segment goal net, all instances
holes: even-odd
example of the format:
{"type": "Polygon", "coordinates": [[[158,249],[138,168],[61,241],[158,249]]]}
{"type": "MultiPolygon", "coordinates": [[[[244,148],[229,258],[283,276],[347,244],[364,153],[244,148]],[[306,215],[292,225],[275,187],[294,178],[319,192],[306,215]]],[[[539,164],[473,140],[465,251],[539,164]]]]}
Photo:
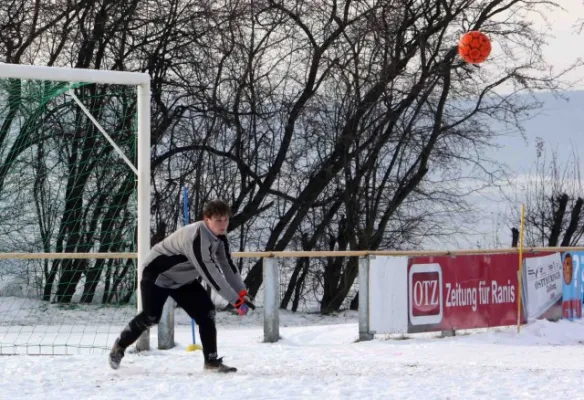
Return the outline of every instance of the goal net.
{"type": "Polygon", "coordinates": [[[137,311],[136,288],[139,260],[149,246],[149,142],[149,79],[146,74],[106,71],[96,71],[0,64],[0,354],[66,354],[108,349],[122,328],[137,311]]]}

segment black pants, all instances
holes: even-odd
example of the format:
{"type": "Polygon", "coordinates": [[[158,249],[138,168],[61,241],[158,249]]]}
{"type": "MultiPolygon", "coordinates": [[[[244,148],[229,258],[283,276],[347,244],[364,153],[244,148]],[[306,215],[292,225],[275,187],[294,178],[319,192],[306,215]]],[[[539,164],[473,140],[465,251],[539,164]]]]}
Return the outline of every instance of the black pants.
{"type": "Polygon", "coordinates": [[[164,304],[170,295],[182,309],[198,324],[205,360],[217,357],[217,335],[215,321],[215,307],[209,296],[198,280],[176,289],[166,289],[156,286],[152,280],[143,278],[140,284],[142,304],[142,311],[132,319],[120,335],[118,344],[125,349],[136,341],[145,330],[157,324],[160,320],[164,304]]]}

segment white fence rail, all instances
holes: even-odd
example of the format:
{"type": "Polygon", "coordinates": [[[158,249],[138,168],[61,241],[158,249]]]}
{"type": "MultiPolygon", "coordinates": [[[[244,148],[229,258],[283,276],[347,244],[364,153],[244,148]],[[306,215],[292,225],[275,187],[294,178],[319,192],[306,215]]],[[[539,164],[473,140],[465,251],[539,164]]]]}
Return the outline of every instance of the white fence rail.
{"type": "MultiPolygon", "coordinates": [[[[519,248],[503,248],[497,249],[444,250],[434,251],[298,251],[276,252],[233,252],[233,257],[263,258],[264,330],[264,342],[273,343],[279,341],[279,269],[277,259],[282,258],[315,257],[337,257],[341,256],[354,257],[359,257],[358,285],[359,289],[359,325],[358,330],[359,340],[371,340],[374,336],[370,330],[369,287],[370,256],[437,256],[444,255],[449,256],[475,254],[519,253],[519,248]]],[[[158,327],[159,349],[167,349],[174,346],[174,323],[173,308],[167,305],[158,327]]],[[[523,253],[534,252],[567,251],[583,251],[584,247],[523,247],[523,253]]]]}

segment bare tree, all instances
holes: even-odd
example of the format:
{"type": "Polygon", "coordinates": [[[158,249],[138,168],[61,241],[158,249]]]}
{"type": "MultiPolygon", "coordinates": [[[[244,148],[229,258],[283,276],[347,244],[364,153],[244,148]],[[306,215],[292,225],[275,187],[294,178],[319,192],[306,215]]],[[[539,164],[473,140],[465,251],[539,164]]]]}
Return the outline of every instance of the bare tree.
{"type": "MultiPolygon", "coordinates": [[[[524,238],[526,246],[575,246],[580,244],[584,231],[584,225],[582,183],[578,155],[571,153],[549,151],[539,137],[536,143],[536,161],[532,172],[526,175],[518,185],[519,190],[514,194],[512,204],[525,204],[524,238]]],[[[521,211],[515,210],[511,216],[513,221],[519,221],[521,211]]],[[[520,225],[514,225],[515,229],[520,225]]]]}
{"type": "MultiPolygon", "coordinates": [[[[531,0],[375,1],[355,0],[315,1],[247,0],[232,2],[157,0],[121,2],[109,0],[70,2],[30,3],[23,0],[1,5],[12,17],[0,16],[0,46],[9,61],[91,68],[149,72],[152,79],[152,243],[156,243],[182,223],[182,187],[189,189],[191,219],[198,219],[205,201],[220,197],[232,203],[234,215],[230,229],[240,250],[412,248],[431,236],[437,239],[465,229],[450,222],[471,210],[464,196],[498,180],[498,170],[480,155],[499,135],[489,123],[494,120],[520,128],[522,116],[539,105],[524,94],[536,89],[557,89],[558,75],[550,76],[541,49],[544,39],[522,18],[527,13],[545,12],[553,3],[531,0]],[[499,44],[500,51],[481,67],[464,64],[456,54],[456,42],[463,32],[479,28],[499,44]],[[526,61],[515,57],[516,49],[528,50],[532,56],[526,61]]],[[[4,82],[9,104],[0,121],[0,196],[8,196],[16,181],[6,178],[20,167],[36,183],[38,248],[60,252],[132,250],[135,234],[130,215],[131,173],[106,169],[100,162],[107,147],[79,111],[63,111],[61,100],[42,105],[43,125],[27,109],[19,82],[4,82]],[[43,173],[59,173],[64,191],[55,210],[40,204],[52,193],[43,173]],[[31,169],[23,162],[27,148],[43,158],[31,169]],[[15,131],[17,116],[27,129],[15,131]]],[[[289,277],[281,306],[296,309],[308,295],[317,296],[322,313],[338,310],[355,290],[357,259],[338,258],[299,261],[285,268],[289,277]]],[[[93,301],[99,280],[104,282],[103,302],[128,298],[128,288],[135,283],[132,262],[90,262],[54,261],[44,274],[48,298],[57,283],[57,301],[70,302],[78,284],[85,278],[82,301],[93,301]]],[[[100,86],[77,87],[77,93],[90,95],[86,103],[98,119],[125,138],[132,124],[119,113],[132,110],[131,95],[119,95],[115,108],[102,95],[100,86]]],[[[260,261],[239,261],[252,295],[258,291],[262,282],[260,261]]],[[[129,144],[125,151],[135,157],[129,144]]]]}
{"type": "MultiPolygon", "coordinates": [[[[349,58],[331,65],[329,75],[336,88],[349,98],[348,105],[328,114],[341,116],[334,132],[330,134],[331,145],[319,153],[321,157],[301,191],[274,228],[266,246],[270,250],[284,250],[323,189],[334,183],[344,191],[351,249],[374,249],[381,245],[389,222],[406,200],[414,193],[430,193],[423,183],[430,173],[437,173],[477,162],[467,155],[469,150],[479,152],[496,134],[484,124],[489,118],[502,119],[513,125],[521,114],[531,109],[532,104],[521,104],[515,101],[517,93],[535,87],[551,88],[554,84],[549,76],[531,77],[526,73],[542,65],[540,59],[491,74],[483,74],[457,60],[455,47],[451,45],[456,40],[451,28],[460,24],[488,31],[494,39],[504,43],[519,34],[533,38],[532,46],[541,45],[539,36],[528,33],[529,27],[517,20],[497,21],[498,15],[524,4],[514,1],[495,1],[490,3],[458,2],[451,6],[426,3],[411,5],[401,2],[380,3],[368,10],[360,24],[354,23],[351,31],[344,32],[347,39],[339,44],[339,54],[347,54],[349,58]],[[370,188],[363,198],[357,200],[349,194],[358,193],[361,186],[382,153],[394,160],[385,166],[386,177],[380,181],[381,186],[370,188]],[[387,201],[373,209],[369,227],[357,220],[363,205],[375,200],[376,193],[385,197],[389,194],[387,201]],[[514,84],[517,91],[507,96],[496,95],[495,89],[504,84],[514,84]],[[350,174],[336,180],[342,170],[350,174]],[[348,70],[344,82],[337,78],[348,70]],[[476,100],[462,106],[462,99],[476,100]]],[[[258,263],[249,273],[246,281],[254,294],[261,282],[261,267],[258,263]]],[[[352,260],[344,278],[344,291],[356,275],[356,263],[352,260]]],[[[293,21],[300,24],[302,20],[289,9],[293,21]]],[[[337,297],[341,302],[344,297],[342,293],[337,297]]],[[[321,82],[322,91],[328,86],[321,82]]]]}

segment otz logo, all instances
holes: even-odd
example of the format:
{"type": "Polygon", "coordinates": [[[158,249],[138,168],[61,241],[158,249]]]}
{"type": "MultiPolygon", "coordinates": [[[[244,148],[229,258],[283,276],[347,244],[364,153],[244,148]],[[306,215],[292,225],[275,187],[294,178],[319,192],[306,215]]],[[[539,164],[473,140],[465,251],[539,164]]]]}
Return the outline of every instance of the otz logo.
{"type": "Polygon", "coordinates": [[[439,264],[435,263],[431,264],[413,264],[409,271],[408,283],[409,295],[409,318],[412,325],[418,325],[435,324],[441,322],[443,315],[443,286],[442,271],[439,264]]]}

